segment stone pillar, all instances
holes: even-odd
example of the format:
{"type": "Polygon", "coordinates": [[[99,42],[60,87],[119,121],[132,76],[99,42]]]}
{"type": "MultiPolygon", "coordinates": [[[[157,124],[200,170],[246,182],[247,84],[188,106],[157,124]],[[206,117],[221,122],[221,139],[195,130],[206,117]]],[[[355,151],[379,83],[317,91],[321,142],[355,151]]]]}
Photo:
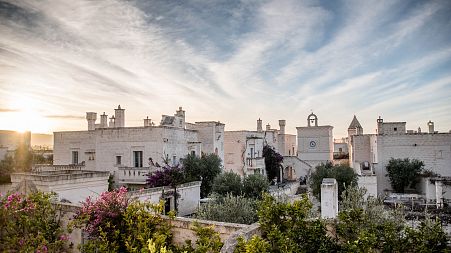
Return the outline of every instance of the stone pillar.
{"type": "Polygon", "coordinates": [[[443,206],[443,182],[441,181],[437,181],[435,182],[436,192],[436,202],[437,208],[442,208],[443,206]]]}
{"type": "Polygon", "coordinates": [[[326,219],[333,219],[337,217],[338,213],[338,185],[336,179],[332,178],[324,178],[321,185],[321,218],[326,219]]]}

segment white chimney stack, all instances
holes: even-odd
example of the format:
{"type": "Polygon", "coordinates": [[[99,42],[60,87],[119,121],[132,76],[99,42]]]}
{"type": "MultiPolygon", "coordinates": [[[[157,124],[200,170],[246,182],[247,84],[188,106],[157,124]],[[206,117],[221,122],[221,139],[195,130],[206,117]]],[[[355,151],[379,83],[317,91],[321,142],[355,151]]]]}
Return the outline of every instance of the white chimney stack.
{"type": "Polygon", "coordinates": [[[259,118],[257,121],[257,130],[258,132],[262,132],[263,131],[262,128],[262,120],[259,118]]]}
{"type": "Polygon", "coordinates": [[[95,130],[95,122],[97,118],[97,113],[93,112],[88,112],[86,113],[86,117],[88,124],[88,130],[90,131],[95,130]]]}
{"type": "Polygon", "coordinates": [[[117,127],[124,127],[125,125],[125,110],[124,108],[123,110],[119,104],[117,109],[115,109],[115,122],[114,126],[117,127]]]}
{"type": "Polygon", "coordinates": [[[285,130],[286,120],[279,120],[279,128],[280,126],[279,134],[285,134],[285,130]]]}

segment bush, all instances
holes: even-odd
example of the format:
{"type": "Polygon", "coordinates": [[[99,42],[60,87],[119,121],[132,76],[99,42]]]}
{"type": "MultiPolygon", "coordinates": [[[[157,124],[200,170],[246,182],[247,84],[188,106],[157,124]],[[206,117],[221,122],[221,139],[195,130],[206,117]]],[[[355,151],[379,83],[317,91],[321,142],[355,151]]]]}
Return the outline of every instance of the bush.
{"type": "Polygon", "coordinates": [[[170,245],[172,237],[168,226],[160,215],[163,209],[163,203],[157,204],[152,204],[147,202],[133,201],[129,200],[126,194],[127,190],[123,187],[118,190],[102,193],[98,200],[94,201],[89,198],[83,203],[81,209],[74,218],[73,225],[79,228],[84,228],[90,240],[80,248],[85,252],[134,252],[134,249],[148,248],[148,241],[152,239],[158,248],[170,245]]]}
{"type": "Polygon", "coordinates": [[[345,187],[353,185],[357,185],[357,174],[355,174],[354,170],[348,166],[344,165],[337,165],[333,166],[331,162],[326,164],[323,164],[316,166],[314,171],[311,175],[310,186],[312,189],[313,195],[320,200],[321,184],[324,178],[334,178],[337,180],[339,197],[341,200],[342,192],[344,191],[345,187]]]}
{"type": "Polygon", "coordinates": [[[242,185],[241,178],[238,174],[231,172],[224,172],[216,177],[213,182],[212,191],[220,195],[225,196],[228,194],[231,194],[236,196],[242,194],[242,185]]]}
{"type": "Polygon", "coordinates": [[[67,236],[64,229],[61,226],[59,219],[60,212],[58,206],[51,203],[52,194],[46,194],[39,192],[26,195],[14,193],[3,196],[0,195],[0,252],[34,252],[38,251],[45,252],[63,252],[67,247],[67,236]]]}
{"type": "Polygon", "coordinates": [[[409,158],[401,159],[397,159],[391,158],[386,168],[389,177],[390,183],[394,191],[398,193],[404,193],[406,187],[414,188],[417,182],[420,175],[424,169],[424,162],[414,159],[410,160],[409,158]]]}
{"type": "Polygon", "coordinates": [[[245,243],[241,238],[234,253],[260,252],[336,252],[339,248],[335,241],[327,235],[326,227],[322,220],[312,220],[308,219],[312,205],[305,194],[301,199],[292,203],[288,202],[279,202],[273,197],[268,194],[264,194],[263,198],[258,208],[258,214],[262,237],[254,237],[245,243]]]}
{"type": "Polygon", "coordinates": [[[263,191],[264,192],[268,192],[269,187],[269,183],[267,179],[264,175],[258,174],[251,174],[253,175],[246,176],[243,181],[243,192],[246,197],[251,198],[261,199],[263,191]]]}
{"type": "Polygon", "coordinates": [[[196,218],[207,220],[211,220],[215,221],[235,223],[246,224],[251,224],[257,221],[257,202],[255,199],[247,198],[240,196],[234,196],[230,194],[224,197],[216,195],[217,196],[212,196],[213,200],[201,205],[197,211],[196,218]]]}

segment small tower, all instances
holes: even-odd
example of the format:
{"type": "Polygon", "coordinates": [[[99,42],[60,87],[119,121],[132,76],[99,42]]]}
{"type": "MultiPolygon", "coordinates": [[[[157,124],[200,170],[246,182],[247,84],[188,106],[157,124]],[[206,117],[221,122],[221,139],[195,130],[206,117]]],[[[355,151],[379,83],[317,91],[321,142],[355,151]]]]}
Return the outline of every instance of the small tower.
{"type": "Polygon", "coordinates": [[[86,113],[86,117],[88,124],[88,130],[90,131],[95,130],[95,122],[97,118],[97,113],[93,112],[88,112],[86,113]]]}
{"type": "Polygon", "coordinates": [[[151,119],[149,119],[148,115],[145,120],[144,118],[144,127],[150,127],[151,125],[151,119]]]}
{"type": "Polygon", "coordinates": [[[433,134],[435,132],[434,129],[434,122],[433,122],[430,120],[427,124],[429,129],[429,133],[433,134]]]}
{"type": "Polygon", "coordinates": [[[266,131],[269,131],[271,128],[270,124],[268,123],[266,126],[266,131]]]}
{"type": "Polygon", "coordinates": [[[316,115],[312,112],[308,117],[307,119],[308,123],[308,127],[310,127],[314,125],[316,128],[318,125],[318,119],[316,115]]]}
{"type": "Polygon", "coordinates": [[[122,109],[120,105],[119,104],[117,109],[115,109],[115,127],[124,127],[125,125],[125,109],[122,109]]]}
{"type": "Polygon", "coordinates": [[[100,128],[108,128],[108,115],[104,114],[106,113],[104,111],[102,115],[100,115],[100,128]]]}
{"type": "Polygon", "coordinates": [[[175,124],[178,124],[178,127],[183,128],[185,128],[185,112],[182,107],[178,107],[180,108],[175,112],[177,113],[173,116],[175,116],[179,118],[177,123],[175,124]]]}
{"type": "Polygon", "coordinates": [[[263,131],[262,128],[262,120],[259,118],[257,121],[257,130],[258,132],[262,132],[263,131]]]}
{"type": "Polygon", "coordinates": [[[363,129],[361,125],[357,119],[355,115],[354,115],[353,119],[348,128],[348,137],[355,135],[362,135],[363,133],[363,129]]]}

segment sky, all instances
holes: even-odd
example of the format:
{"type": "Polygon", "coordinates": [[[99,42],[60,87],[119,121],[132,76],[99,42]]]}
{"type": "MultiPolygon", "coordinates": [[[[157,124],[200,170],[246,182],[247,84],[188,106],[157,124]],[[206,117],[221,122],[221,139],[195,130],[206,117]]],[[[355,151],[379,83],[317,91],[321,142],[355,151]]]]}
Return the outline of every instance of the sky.
{"type": "Polygon", "coordinates": [[[429,120],[434,121],[436,130],[447,132],[451,129],[451,1],[411,1],[399,0],[355,1],[276,0],[272,1],[188,0],[179,1],[155,0],[78,0],[74,1],[24,0],[0,1],[0,129],[27,130],[42,133],[65,130],[87,130],[85,112],[90,111],[112,115],[119,104],[126,109],[126,126],[141,126],[146,115],[159,124],[162,114],[173,115],[180,105],[186,110],[186,121],[220,121],[226,124],[226,130],[255,130],[258,117],[276,129],[280,118],[287,121],[286,132],[295,134],[297,126],[306,126],[308,115],[313,111],[318,117],[319,125],[333,125],[335,138],[345,136],[353,115],[357,116],[366,133],[374,133],[378,116],[387,121],[406,121],[408,129],[426,128],[429,120]]]}

